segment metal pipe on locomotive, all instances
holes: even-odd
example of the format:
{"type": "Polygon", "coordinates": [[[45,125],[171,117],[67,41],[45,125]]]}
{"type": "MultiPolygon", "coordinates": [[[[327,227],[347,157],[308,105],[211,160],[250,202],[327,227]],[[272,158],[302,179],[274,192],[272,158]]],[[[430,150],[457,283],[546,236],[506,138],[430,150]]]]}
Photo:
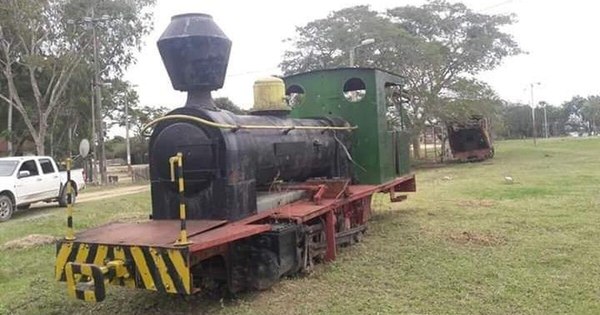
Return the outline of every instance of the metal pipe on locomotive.
{"type": "Polygon", "coordinates": [[[158,48],[174,88],[188,93],[186,105],[153,122],[149,147],[152,207],[151,221],[139,223],[112,223],[78,233],[76,239],[60,240],[57,246],[56,279],[66,281],[71,296],[90,301],[99,301],[105,298],[105,284],[113,284],[179,294],[191,294],[202,290],[207,280],[223,284],[230,291],[267,288],[283,276],[309,270],[316,262],[335,259],[337,246],[359,240],[366,229],[372,195],[379,192],[389,192],[392,201],[402,201],[406,197],[395,193],[415,191],[415,180],[408,168],[408,137],[406,132],[388,123],[388,109],[396,109],[401,120],[401,104],[394,102],[394,91],[401,91],[402,77],[378,69],[346,68],[260,80],[255,83],[255,103],[251,115],[237,115],[215,106],[210,92],[223,86],[231,46],[231,42],[209,16],[204,14],[183,14],[174,17],[158,42],[158,48]],[[303,103],[293,109],[286,105],[284,94],[304,92],[303,103]],[[344,99],[345,92],[355,92],[351,98],[344,99]]]}

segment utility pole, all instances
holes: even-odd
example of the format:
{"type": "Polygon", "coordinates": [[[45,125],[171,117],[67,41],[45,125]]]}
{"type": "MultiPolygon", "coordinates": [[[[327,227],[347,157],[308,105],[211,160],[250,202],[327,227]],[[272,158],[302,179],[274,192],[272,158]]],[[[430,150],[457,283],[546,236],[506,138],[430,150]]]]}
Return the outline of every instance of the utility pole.
{"type": "Polygon", "coordinates": [[[532,117],[533,137],[534,146],[538,145],[537,144],[537,139],[536,141],[537,135],[536,125],[535,114],[535,107],[533,90],[534,84],[536,85],[540,85],[540,82],[535,82],[537,83],[530,83],[530,95],[531,99],[532,117]]]}
{"type": "Polygon", "coordinates": [[[98,136],[96,132],[95,105],[95,83],[96,82],[92,81],[91,88],[91,102],[92,138],[93,151],[92,160],[92,179],[94,183],[99,183],[98,178],[98,170],[96,166],[98,148],[97,143],[97,138],[98,136]]]}
{"type": "Polygon", "coordinates": [[[94,8],[92,6],[91,17],[83,17],[80,21],[67,20],[67,24],[82,24],[91,28],[92,32],[93,50],[93,63],[94,71],[93,88],[95,100],[92,104],[92,125],[93,133],[97,138],[97,145],[95,140],[94,143],[94,155],[99,161],[100,174],[101,184],[107,184],[106,163],[106,158],[104,140],[104,126],[102,122],[102,93],[101,88],[102,84],[100,74],[98,56],[98,41],[96,29],[96,24],[104,22],[112,19],[107,15],[104,15],[100,18],[95,18],[94,8]],[[97,127],[97,133],[95,132],[97,127]]]}
{"type": "Polygon", "coordinates": [[[132,176],[131,155],[130,145],[129,128],[129,119],[128,106],[129,108],[127,97],[125,99],[125,118],[126,138],[126,148],[127,160],[128,172],[130,176],[132,176]]]}
{"type": "Polygon", "coordinates": [[[548,127],[547,112],[547,104],[544,104],[544,120],[545,134],[545,138],[548,139],[549,137],[548,127]]]}
{"type": "Polygon", "coordinates": [[[98,119],[97,125],[98,131],[98,143],[100,147],[99,168],[100,166],[101,183],[102,185],[107,184],[106,163],[106,159],[104,141],[104,127],[102,121],[102,100],[101,81],[98,63],[98,41],[94,16],[94,11],[92,8],[92,16],[90,20],[91,22],[93,41],[94,74],[95,92],[96,97],[95,101],[96,119],[98,119]]]}
{"type": "Polygon", "coordinates": [[[376,41],[375,40],[374,38],[369,38],[364,40],[363,40],[357,45],[351,48],[350,52],[349,53],[349,65],[350,67],[354,67],[355,63],[355,53],[357,48],[368,45],[372,44],[376,41]]]}

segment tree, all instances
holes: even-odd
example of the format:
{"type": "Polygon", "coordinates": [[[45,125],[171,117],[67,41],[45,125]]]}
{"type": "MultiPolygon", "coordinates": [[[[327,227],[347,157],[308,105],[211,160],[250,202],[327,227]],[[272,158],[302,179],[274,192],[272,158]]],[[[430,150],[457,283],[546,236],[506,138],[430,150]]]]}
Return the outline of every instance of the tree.
{"type": "Polygon", "coordinates": [[[125,107],[127,106],[129,111],[134,114],[138,108],[139,100],[139,96],[131,83],[117,78],[109,80],[110,85],[103,90],[106,95],[103,99],[103,103],[102,114],[103,120],[108,121],[108,126],[115,126],[113,125],[125,126],[126,119],[125,114],[125,107]]]}
{"type": "Polygon", "coordinates": [[[242,109],[231,101],[229,98],[225,97],[219,97],[214,99],[214,104],[215,102],[216,107],[229,111],[235,114],[242,115],[247,114],[247,111],[246,111],[242,109]]]}
{"type": "Polygon", "coordinates": [[[440,97],[440,102],[443,106],[434,107],[431,112],[433,116],[442,121],[449,122],[449,121],[462,122],[469,120],[475,115],[487,117],[493,124],[500,121],[499,115],[502,108],[502,101],[488,84],[475,79],[467,79],[461,78],[454,81],[452,85],[448,87],[440,97]]]}
{"type": "Polygon", "coordinates": [[[587,102],[585,98],[578,95],[573,97],[562,105],[568,116],[568,119],[566,123],[570,131],[580,132],[588,132],[588,125],[586,121],[585,111],[584,108],[587,102]]]}
{"type": "Polygon", "coordinates": [[[75,53],[75,46],[64,40],[64,29],[60,29],[60,8],[57,3],[29,0],[5,0],[0,15],[2,22],[0,36],[3,39],[0,44],[2,73],[8,88],[8,93],[0,94],[0,98],[13,107],[20,113],[36,145],[37,153],[43,155],[49,116],[60,102],[72,74],[82,57],[75,53]],[[20,75],[28,75],[28,85],[17,85],[20,75]],[[27,99],[28,94],[33,96],[31,107],[27,99]]]}
{"type": "MultiPolygon", "coordinates": [[[[395,40],[394,36],[402,35],[403,31],[397,31],[387,18],[380,16],[378,12],[370,10],[368,6],[363,5],[343,9],[330,13],[326,18],[313,21],[302,27],[296,27],[296,38],[287,38],[286,42],[291,42],[293,48],[285,52],[280,67],[285,75],[313,70],[340,67],[348,64],[350,50],[364,39],[369,38],[375,38],[375,44],[365,47],[365,51],[372,52],[379,47],[383,47],[383,43],[389,40],[395,40]]],[[[357,58],[357,64],[364,64],[369,63],[362,58],[357,58]]],[[[374,55],[365,53],[364,55],[374,55]]]]}
{"type": "MultiPolygon", "coordinates": [[[[532,119],[532,115],[531,106],[522,104],[509,104],[503,104],[500,114],[502,122],[503,128],[498,134],[501,138],[516,139],[520,139],[533,136],[532,119]]],[[[544,110],[545,108],[547,120],[549,136],[553,137],[565,135],[571,128],[569,125],[569,114],[565,107],[552,106],[552,105],[542,101],[538,105],[535,110],[536,126],[536,133],[541,136],[545,134],[544,130],[545,128],[544,110]]]]}
{"type": "Polygon", "coordinates": [[[585,123],[585,128],[587,129],[588,135],[594,135],[598,133],[597,123],[600,122],[600,96],[595,95],[591,96],[588,96],[583,105],[581,109],[582,118],[585,123]]]}
{"type": "Polygon", "coordinates": [[[131,119],[130,123],[132,127],[132,129],[138,137],[143,139],[145,136],[143,132],[145,131],[144,128],[148,123],[155,119],[163,116],[167,113],[168,109],[166,107],[158,106],[160,107],[147,106],[143,106],[143,107],[135,109],[130,112],[131,119]]]}
{"type": "Polygon", "coordinates": [[[131,128],[136,135],[131,141],[131,153],[134,164],[139,163],[147,163],[149,142],[147,137],[148,135],[143,133],[148,131],[143,128],[151,121],[165,115],[168,111],[167,107],[142,106],[144,107],[137,108],[130,112],[131,118],[131,128]]]}
{"type": "Polygon", "coordinates": [[[502,114],[504,125],[504,131],[501,135],[502,137],[511,139],[518,139],[532,136],[532,130],[531,107],[527,105],[519,104],[507,104],[503,107],[502,114]]]}
{"type": "MultiPolygon", "coordinates": [[[[540,102],[540,113],[539,117],[543,117],[543,109],[545,106],[548,128],[549,136],[553,137],[566,135],[567,133],[566,125],[569,118],[567,112],[563,107],[555,106],[545,103],[540,102]]],[[[538,113],[536,113],[536,117],[538,117],[538,113]]]]}
{"type": "MultiPolygon", "coordinates": [[[[153,4],[154,0],[144,0],[130,1],[125,0],[111,1],[73,0],[1,0],[0,5],[0,62],[2,78],[8,89],[0,95],[3,104],[14,107],[21,115],[29,133],[36,145],[37,154],[45,154],[45,141],[52,121],[62,121],[55,114],[68,112],[65,107],[79,105],[67,96],[74,95],[67,92],[71,85],[83,82],[87,89],[92,74],[91,45],[93,39],[88,31],[66,22],[73,21],[80,21],[91,12],[109,16],[97,33],[105,45],[100,45],[99,64],[105,77],[119,75],[133,61],[132,52],[140,46],[142,35],[147,33],[151,27],[149,20],[150,15],[143,8],[153,4]],[[78,76],[78,80],[74,80],[73,76],[78,76]]],[[[52,129],[50,136],[54,134],[52,129]]]]}
{"type": "Polygon", "coordinates": [[[481,71],[494,69],[505,57],[521,53],[518,45],[509,34],[502,32],[501,28],[514,22],[514,17],[506,15],[487,15],[474,12],[462,4],[436,0],[427,3],[419,7],[407,6],[392,9],[383,14],[370,10],[368,6],[359,6],[345,9],[331,13],[327,18],[313,21],[302,27],[296,29],[297,35],[292,41],[293,48],[284,54],[284,59],[280,66],[286,74],[302,71],[343,66],[349,52],[364,38],[375,38],[375,44],[360,48],[363,54],[358,53],[357,64],[382,68],[405,76],[411,96],[407,106],[409,119],[407,124],[413,135],[414,154],[418,154],[418,137],[428,120],[436,119],[435,115],[447,104],[445,97],[463,81],[468,80],[481,71]]]}
{"type": "MultiPolygon", "coordinates": [[[[25,143],[30,142],[31,144],[33,140],[28,132],[27,127],[18,113],[13,110],[11,131],[8,127],[9,106],[0,106],[0,137],[12,142],[12,152],[7,152],[7,155],[12,155],[11,153],[19,155],[23,154],[25,143]]],[[[8,90],[5,81],[0,76],[0,94],[6,94],[8,90]]],[[[0,100],[0,104],[5,101],[0,100]]]]}

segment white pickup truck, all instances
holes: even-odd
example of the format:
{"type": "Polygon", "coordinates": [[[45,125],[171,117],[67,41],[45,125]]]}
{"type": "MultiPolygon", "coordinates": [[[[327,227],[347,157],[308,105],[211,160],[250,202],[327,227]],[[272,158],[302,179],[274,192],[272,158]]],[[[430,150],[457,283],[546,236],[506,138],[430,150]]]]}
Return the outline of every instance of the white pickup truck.
{"type": "MultiPolygon", "coordinates": [[[[66,188],[67,176],[66,172],[60,172],[56,163],[51,157],[43,156],[24,156],[22,157],[12,157],[0,158],[0,222],[9,220],[16,209],[20,210],[29,208],[32,203],[41,202],[51,202],[58,201],[60,206],[67,206],[67,195],[66,188]]],[[[74,203],[76,194],[86,186],[82,169],[76,169],[71,171],[71,180],[74,190],[72,201],[74,203]]]]}

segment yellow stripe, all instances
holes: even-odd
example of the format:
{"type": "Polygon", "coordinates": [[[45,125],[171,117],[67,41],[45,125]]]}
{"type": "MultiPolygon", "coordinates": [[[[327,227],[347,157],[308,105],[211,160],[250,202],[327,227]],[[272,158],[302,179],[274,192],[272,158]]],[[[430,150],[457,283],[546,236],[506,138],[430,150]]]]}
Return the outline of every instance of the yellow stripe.
{"type": "Polygon", "coordinates": [[[152,290],[156,290],[154,282],[150,273],[142,251],[139,247],[133,247],[133,245],[130,249],[137,269],[143,281],[146,288],[152,290]]]}
{"type": "MultiPolygon", "coordinates": [[[[91,266],[88,264],[82,264],[81,267],[81,274],[87,276],[92,279],[93,279],[93,272],[91,266]]],[[[84,300],[87,301],[96,301],[95,293],[94,292],[89,290],[85,290],[84,293],[84,300]]]]}
{"type": "Polygon", "coordinates": [[[70,264],[65,267],[66,282],[67,284],[67,290],[70,297],[75,298],[76,298],[76,292],[75,294],[76,288],[75,280],[74,278],[71,264],[70,264]]]}
{"type": "Polygon", "coordinates": [[[174,265],[177,272],[180,276],[183,282],[186,292],[187,293],[191,293],[190,287],[190,283],[191,279],[190,280],[189,270],[186,265],[185,261],[181,252],[177,250],[167,250],[170,258],[174,265]]]}
{"type": "Polygon", "coordinates": [[[150,251],[152,257],[158,270],[163,283],[167,292],[172,293],[177,293],[177,290],[169,274],[168,275],[168,270],[161,255],[159,255],[157,251],[151,248],[150,251]]]}
{"type": "MultiPolygon", "coordinates": [[[[126,262],[127,260],[125,254],[125,253],[122,247],[116,247],[118,248],[114,248],[113,253],[114,251],[114,259],[119,260],[126,262]]],[[[124,285],[127,287],[132,288],[136,288],[135,281],[131,275],[128,278],[124,279],[124,285]]],[[[114,284],[119,284],[119,280],[115,277],[112,282],[114,284]]]]}
{"type": "Polygon", "coordinates": [[[95,265],[102,266],[104,265],[104,260],[106,259],[108,251],[108,247],[103,245],[98,245],[96,255],[93,262],[95,265]]]}
{"type": "Polygon", "coordinates": [[[62,243],[56,258],[55,267],[55,277],[57,281],[59,281],[63,272],[65,265],[67,262],[67,260],[72,248],[72,243],[62,243]]]}
{"type": "Polygon", "coordinates": [[[85,292],[84,290],[84,300],[88,302],[96,302],[96,298],[95,293],[94,291],[90,291],[86,290],[85,292]]]}
{"type": "Polygon", "coordinates": [[[113,253],[114,251],[114,259],[119,260],[126,261],[125,254],[123,248],[119,247],[115,247],[113,253]]]}
{"type": "Polygon", "coordinates": [[[83,275],[91,276],[92,275],[92,271],[90,266],[86,264],[80,264],[80,269],[81,269],[80,273],[83,275]]]}
{"type": "Polygon", "coordinates": [[[89,245],[87,244],[81,244],[77,253],[76,259],[75,260],[76,262],[85,263],[87,257],[89,252],[89,245]]]}

